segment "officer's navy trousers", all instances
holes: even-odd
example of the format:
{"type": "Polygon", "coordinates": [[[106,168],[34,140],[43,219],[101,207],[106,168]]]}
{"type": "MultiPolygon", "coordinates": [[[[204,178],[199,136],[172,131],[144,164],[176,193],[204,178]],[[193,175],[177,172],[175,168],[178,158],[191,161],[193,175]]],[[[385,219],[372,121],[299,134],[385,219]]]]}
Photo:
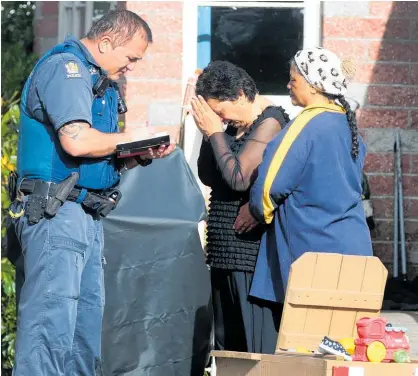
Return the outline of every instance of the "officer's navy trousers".
{"type": "MultiPolygon", "coordinates": [[[[103,230],[101,221],[84,212],[79,204],[72,202],[65,202],[53,219],[42,219],[38,224],[29,224],[26,216],[19,217],[15,222],[16,233],[22,247],[25,278],[20,297],[18,312],[15,365],[13,372],[13,376],[58,376],[62,375],[93,376],[100,365],[101,343],[101,329],[104,305],[103,250],[103,230]]],[[[18,212],[23,204],[14,204],[13,211],[18,212]]]]}

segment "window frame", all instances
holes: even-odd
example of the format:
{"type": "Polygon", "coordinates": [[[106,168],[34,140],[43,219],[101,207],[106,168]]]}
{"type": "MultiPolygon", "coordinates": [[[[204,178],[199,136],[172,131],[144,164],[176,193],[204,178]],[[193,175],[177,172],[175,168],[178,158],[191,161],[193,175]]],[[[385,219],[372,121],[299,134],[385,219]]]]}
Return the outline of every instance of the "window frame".
{"type": "MultiPolygon", "coordinates": [[[[198,7],[204,6],[245,7],[261,7],[284,8],[292,7],[305,9],[304,20],[304,29],[303,48],[309,48],[322,45],[322,38],[321,17],[322,13],[321,2],[317,0],[306,0],[298,2],[294,1],[247,1],[243,0],[233,1],[209,1],[197,0],[192,2],[185,1],[183,9],[183,56],[182,79],[182,87],[184,92],[186,88],[188,79],[198,67],[198,45],[197,41],[198,37],[198,7]]],[[[293,106],[288,95],[267,95],[265,96],[276,104],[283,106],[290,114],[293,118],[300,110],[300,108],[293,106]]]]}
{"type": "MultiPolygon", "coordinates": [[[[76,11],[77,7],[84,8],[85,12],[85,17],[84,30],[87,32],[91,27],[93,23],[93,19],[94,5],[95,1],[59,1],[58,26],[58,43],[62,43],[67,35],[70,33],[73,34],[74,26],[75,24],[79,24],[77,17],[76,18],[77,13],[76,11]],[[73,12],[73,23],[70,29],[67,25],[68,21],[65,17],[65,12],[67,8],[72,8],[73,12]],[[71,29],[71,31],[67,30],[71,29]]],[[[110,9],[115,9],[118,1],[109,1],[110,5],[110,9]]]]}

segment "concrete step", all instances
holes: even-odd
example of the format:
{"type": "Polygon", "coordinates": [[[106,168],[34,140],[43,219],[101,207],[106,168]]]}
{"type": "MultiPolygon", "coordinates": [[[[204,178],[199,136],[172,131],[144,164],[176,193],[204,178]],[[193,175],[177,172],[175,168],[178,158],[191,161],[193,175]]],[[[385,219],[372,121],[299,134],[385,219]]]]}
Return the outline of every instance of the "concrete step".
{"type": "Polygon", "coordinates": [[[418,359],[418,311],[381,311],[381,316],[385,318],[394,326],[402,326],[408,328],[408,335],[410,342],[410,357],[414,359],[418,359]]]}

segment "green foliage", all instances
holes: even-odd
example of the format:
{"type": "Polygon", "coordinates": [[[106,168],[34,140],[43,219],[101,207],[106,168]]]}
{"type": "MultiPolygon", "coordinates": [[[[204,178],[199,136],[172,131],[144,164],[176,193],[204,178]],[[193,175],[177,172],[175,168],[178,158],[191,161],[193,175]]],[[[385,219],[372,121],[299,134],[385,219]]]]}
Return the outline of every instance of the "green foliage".
{"type": "MultiPolygon", "coordinates": [[[[5,231],[4,224],[10,204],[7,192],[7,178],[11,170],[15,170],[19,119],[20,115],[19,107],[20,93],[27,78],[37,58],[32,54],[33,42],[33,18],[35,6],[35,2],[11,2],[1,2],[1,34],[2,38],[1,61],[1,111],[2,115],[1,124],[1,137],[2,141],[1,160],[1,204],[2,226],[1,233],[3,238],[5,231]]],[[[15,270],[12,264],[6,258],[1,259],[1,309],[2,313],[1,322],[1,349],[2,375],[9,375],[14,361],[14,352],[16,325],[15,270]]]]}
{"type": "MultiPolygon", "coordinates": [[[[15,286],[15,270],[12,264],[6,258],[2,258],[1,263],[1,308],[2,312],[1,329],[1,350],[2,374],[13,367],[16,324],[16,309],[15,286]]],[[[2,227],[1,232],[3,238],[5,231],[4,223],[10,203],[7,191],[7,178],[10,171],[15,169],[15,163],[17,136],[17,130],[20,114],[18,104],[17,93],[12,97],[12,101],[2,102],[2,108],[1,135],[2,139],[1,174],[2,185],[1,186],[1,199],[2,207],[1,211],[2,219],[2,227]]]]}
{"type": "Polygon", "coordinates": [[[2,37],[1,62],[1,78],[2,86],[1,88],[2,98],[10,99],[16,90],[20,91],[37,58],[32,54],[34,37],[33,32],[33,19],[35,7],[35,2],[28,1],[24,2],[9,1],[7,2],[3,1],[1,4],[1,33],[2,37]]]}
{"type": "Polygon", "coordinates": [[[36,61],[36,56],[26,54],[21,44],[10,45],[2,43],[1,75],[2,89],[2,98],[11,98],[17,89],[20,92],[36,61]],[[24,58],[16,58],[21,56],[24,58]]]}
{"type": "Polygon", "coordinates": [[[1,157],[1,199],[2,209],[1,207],[2,224],[1,235],[4,236],[5,230],[4,223],[10,203],[7,191],[7,179],[10,171],[15,170],[17,141],[18,135],[17,131],[20,115],[20,111],[18,105],[19,100],[17,97],[17,91],[10,101],[3,101],[2,106],[1,133],[2,144],[1,157]]]}
{"type": "Polygon", "coordinates": [[[15,349],[16,321],[16,309],[15,288],[15,284],[14,280],[15,276],[15,270],[8,260],[2,258],[1,263],[2,296],[1,299],[2,310],[1,327],[1,336],[2,340],[1,347],[1,351],[2,373],[7,370],[11,369],[13,365],[15,349]]]}

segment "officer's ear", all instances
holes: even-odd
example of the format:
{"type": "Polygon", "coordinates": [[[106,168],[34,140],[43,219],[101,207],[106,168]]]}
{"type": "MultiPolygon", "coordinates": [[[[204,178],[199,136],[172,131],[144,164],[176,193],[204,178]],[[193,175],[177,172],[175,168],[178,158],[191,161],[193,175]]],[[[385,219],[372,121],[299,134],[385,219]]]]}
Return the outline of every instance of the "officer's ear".
{"type": "Polygon", "coordinates": [[[98,47],[100,52],[103,53],[105,53],[113,51],[114,48],[113,47],[111,38],[108,36],[106,35],[101,37],[99,43],[98,47]]]}

